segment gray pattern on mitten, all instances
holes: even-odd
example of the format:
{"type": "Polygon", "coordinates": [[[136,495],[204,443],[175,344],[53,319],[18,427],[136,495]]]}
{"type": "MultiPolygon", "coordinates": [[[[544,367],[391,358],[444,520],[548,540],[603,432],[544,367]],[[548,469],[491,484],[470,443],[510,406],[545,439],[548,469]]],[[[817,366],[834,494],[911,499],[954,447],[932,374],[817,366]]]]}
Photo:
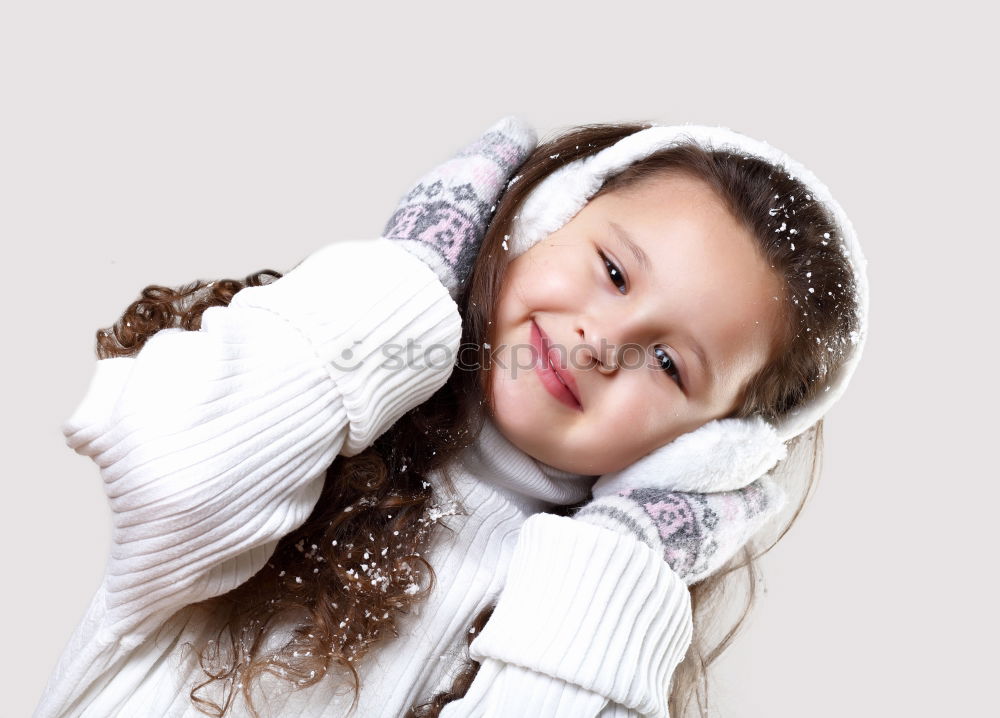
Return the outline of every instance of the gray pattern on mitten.
{"type": "Polygon", "coordinates": [[[785,502],[785,495],[772,478],[764,476],[741,490],[701,493],[679,492],[655,488],[638,488],[593,500],[580,509],[573,517],[607,528],[635,536],[663,554],[664,559],[679,576],[689,585],[712,574],[733,557],[760,528],[781,509],[785,502]]]}

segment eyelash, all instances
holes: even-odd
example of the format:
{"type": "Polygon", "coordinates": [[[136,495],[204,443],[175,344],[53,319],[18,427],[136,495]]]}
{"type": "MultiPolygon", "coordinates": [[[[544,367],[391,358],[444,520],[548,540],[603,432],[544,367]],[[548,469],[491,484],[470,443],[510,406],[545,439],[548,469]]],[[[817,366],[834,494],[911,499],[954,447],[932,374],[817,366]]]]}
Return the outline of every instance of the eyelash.
{"type": "Polygon", "coordinates": [[[621,290],[624,288],[618,286],[614,281],[616,273],[627,286],[627,283],[624,278],[624,275],[618,266],[607,257],[602,251],[598,250],[598,253],[605,265],[609,270],[608,274],[616,288],[623,294],[627,293],[621,290]]]}
{"type": "MultiPolygon", "coordinates": [[[[598,254],[608,270],[608,275],[612,283],[619,292],[623,294],[627,293],[627,282],[621,269],[602,252],[598,249],[598,254]],[[617,276],[625,286],[620,288],[615,280],[617,276]]],[[[664,354],[669,361],[673,374],[664,369],[667,374],[683,389],[684,385],[679,372],[672,358],[664,350],[664,354]]],[[[654,350],[654,354],[662,349],[658,347],[654,350]]]]}

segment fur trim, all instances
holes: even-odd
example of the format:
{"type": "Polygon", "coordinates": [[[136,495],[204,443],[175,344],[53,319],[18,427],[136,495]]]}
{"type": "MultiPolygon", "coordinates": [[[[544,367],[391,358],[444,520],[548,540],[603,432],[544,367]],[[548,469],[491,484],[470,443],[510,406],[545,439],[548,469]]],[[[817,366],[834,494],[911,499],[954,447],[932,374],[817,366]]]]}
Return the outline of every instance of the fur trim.
{"type": "Polygon", "coordinates": [[[747,419],[730,419],[714,420],[649,453],[624,469],[600,477],[592,487],[593,497],[612,495],[637,486],[698,493],[736,490],[746,486],[772,468],[787,455],[787,447],[770,424],[758,416],[747,419]]]}

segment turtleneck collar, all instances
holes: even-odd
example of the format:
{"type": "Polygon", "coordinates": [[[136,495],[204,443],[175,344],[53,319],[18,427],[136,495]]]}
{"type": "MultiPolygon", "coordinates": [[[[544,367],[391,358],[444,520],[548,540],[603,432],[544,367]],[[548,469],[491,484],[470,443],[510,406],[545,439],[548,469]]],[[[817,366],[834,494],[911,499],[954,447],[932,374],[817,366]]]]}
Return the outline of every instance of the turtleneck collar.
{"type": "Polygon", "coordinates": [[[536,510],[543,510],[549,506],[574,504],[588,497],[592,485],[597,477],[567,472],[535,459],[515,446],[504,437],[488,414],[484,412],[481,430],[474,443],[462,451],[457,458],[461,466],[479,481],[489,484],[509,495],[519,503],[536,510]]]}

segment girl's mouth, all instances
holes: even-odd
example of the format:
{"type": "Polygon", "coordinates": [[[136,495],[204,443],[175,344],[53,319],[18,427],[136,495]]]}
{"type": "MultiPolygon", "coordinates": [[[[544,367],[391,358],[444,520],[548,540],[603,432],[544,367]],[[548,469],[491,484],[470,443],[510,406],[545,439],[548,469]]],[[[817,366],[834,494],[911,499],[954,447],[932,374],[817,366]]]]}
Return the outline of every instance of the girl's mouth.
{"type": "Polygon", "coordinates": [[[566,383],[552,364],[550,355],[552,351],[548,338],[532,319],[531,336],[532,345],[537,353],[535,367],[538,375],[545,389],[557,400],[576,411],[582,411],[582,406],[566,383]]]}

